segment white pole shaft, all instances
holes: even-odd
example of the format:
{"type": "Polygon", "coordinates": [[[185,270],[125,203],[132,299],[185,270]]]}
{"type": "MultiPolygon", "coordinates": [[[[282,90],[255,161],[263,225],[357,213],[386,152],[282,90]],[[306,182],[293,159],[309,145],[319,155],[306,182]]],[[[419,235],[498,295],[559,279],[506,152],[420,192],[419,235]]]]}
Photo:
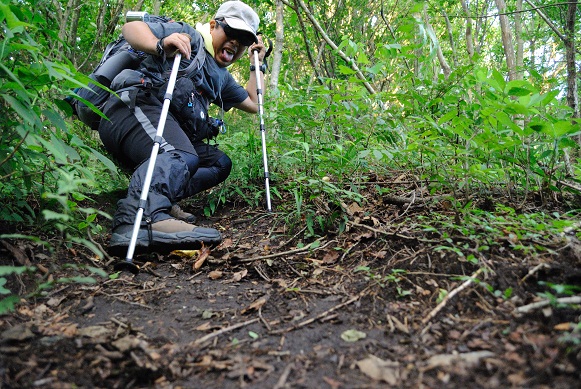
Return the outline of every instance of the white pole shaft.
{"type": "Polygon", "coordinates": [[[126,259],[127,262],[132,262],[138,235],[150,186],[157,157],[163,137],[167,117],[173,93],[181,59],[181,53],[177,53],[175,57],[170,76],[166,93],[165,95],[161,114],[147,170],[140,197],[139,207],[136,216],[133,228],[132,235],[128,249],[126,259]]]}
{"type": "Polygon", "coordinates": [[[266,201],[267,209],[270,213],[272,211],[270,195],[269,174],[267,157],[266,140],[266,131],[264,123],[263,100],[263,93],[261,84],[260,67],[258,53],[257,49],[253,52],[254,58],[256,81],[258,101],[260,124],[262,147],[265,181],[266,201]]]}

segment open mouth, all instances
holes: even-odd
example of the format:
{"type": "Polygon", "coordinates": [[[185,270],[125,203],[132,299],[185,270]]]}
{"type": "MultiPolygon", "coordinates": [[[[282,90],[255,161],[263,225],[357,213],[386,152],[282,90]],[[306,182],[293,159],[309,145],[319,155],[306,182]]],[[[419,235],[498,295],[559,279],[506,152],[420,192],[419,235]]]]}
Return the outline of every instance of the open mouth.
{"type": "Polygon", "coordinates": [[[236,52],[230,49],[226,48],[224,49],[223,50],[223,56],[226,60],[227,58],[227,62],[231,62],[233,60],[235,53],[236,52]]]}
{"type": "Polygon", "coordinates": [[[224,62],[232,62],[234,58],[237,53],[237,51],[235,48],[227,46],[222,49],[221,55],[224,62]]]}

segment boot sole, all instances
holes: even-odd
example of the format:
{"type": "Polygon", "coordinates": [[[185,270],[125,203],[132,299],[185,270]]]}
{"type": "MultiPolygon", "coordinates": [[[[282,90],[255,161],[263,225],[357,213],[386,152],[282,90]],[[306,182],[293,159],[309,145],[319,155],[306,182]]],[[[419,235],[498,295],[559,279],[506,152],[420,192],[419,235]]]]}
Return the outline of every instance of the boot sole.
{"type": "MultiPolygon", "coordinates": [[[[136,242],[135,253],[139,254],[147,252],[154,252],[167,253],[176,250],[194,250],[199,249],[203,246],[212,247],[218,245],[222,240],[220,234],[210,233],[204,234],[203,231],[197,231],[200,227],[193,231],[189,231],[173,233],[167,233],[156,231],[152,231],[152,240],[150,244],[149,239],[149,235],[147,231],[140,230],[136,242]]],[[[131,240],[131,233],[120,234],[118,233],[113,233],[107,250],[110,255],[119,256],[125,255],[131,240]]]]}

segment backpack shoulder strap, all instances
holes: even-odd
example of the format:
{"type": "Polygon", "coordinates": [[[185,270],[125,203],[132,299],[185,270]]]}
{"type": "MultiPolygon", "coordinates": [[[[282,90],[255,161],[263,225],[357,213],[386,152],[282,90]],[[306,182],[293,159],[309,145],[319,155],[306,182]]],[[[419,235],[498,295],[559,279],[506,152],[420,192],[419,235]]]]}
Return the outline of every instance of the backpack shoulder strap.
{"type": "Polygon", "coordinates": [[[178,71],[178,77],[188,76],[199,70],[203,65],[205,61],[206,56],[204,42],[203,37],[199,34],[197,34],[199,40],[198,45],[199,49],[196,56],[186,68],[178,71]]]}

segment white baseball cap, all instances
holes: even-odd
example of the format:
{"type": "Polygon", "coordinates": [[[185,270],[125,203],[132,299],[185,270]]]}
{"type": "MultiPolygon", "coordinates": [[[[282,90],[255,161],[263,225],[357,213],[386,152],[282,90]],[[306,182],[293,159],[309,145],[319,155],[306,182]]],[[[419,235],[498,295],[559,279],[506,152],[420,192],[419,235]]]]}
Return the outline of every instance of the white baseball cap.
{"type": "Polygon", "coordinates": [[[219,8],[214,17],[214,19],[224,19],[227,24],[233,29],[246,31],[250,33],[254,36],[256,43],[258,40],[257,33],[260,20],[256,12],[248,5],[241,1],[234,0],[224,2],[219,8]]]}

